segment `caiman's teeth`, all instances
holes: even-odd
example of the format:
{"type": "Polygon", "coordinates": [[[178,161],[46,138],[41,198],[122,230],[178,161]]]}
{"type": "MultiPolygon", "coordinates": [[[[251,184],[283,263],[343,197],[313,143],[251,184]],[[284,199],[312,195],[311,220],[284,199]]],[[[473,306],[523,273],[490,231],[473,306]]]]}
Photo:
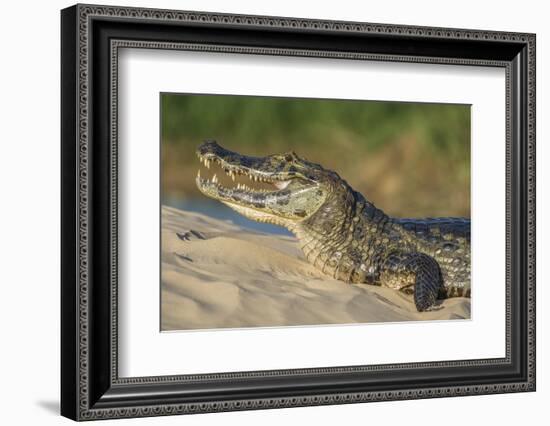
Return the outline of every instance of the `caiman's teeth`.
{"type": "MultiPolygon", "coordinates": [[[[262,182],[271,184],[279,189],[284,188],[289,184],[289,181],[284,181],[280,178],[276,177],[268,177],[248,172],[239,168],[235,169],[216,158],[207,158],[197,153],[200,162],[210,170],[212,163],[219,164],[223,172],[230,177],[236,184],[233,188],[233,190],[267,193],[271,192],[270,190],[263,188],[258,188],[254,189],[243,183],[236,183],[236,176],[248,176],[249,180],[255,182],[262,182]]],[[[197,171],[197,179],[201,181],[204,184],[208,184],[220,186],[220,181],[216,173],[211,179],[207,178],[202,179],[200,167],[197,171]]]]}

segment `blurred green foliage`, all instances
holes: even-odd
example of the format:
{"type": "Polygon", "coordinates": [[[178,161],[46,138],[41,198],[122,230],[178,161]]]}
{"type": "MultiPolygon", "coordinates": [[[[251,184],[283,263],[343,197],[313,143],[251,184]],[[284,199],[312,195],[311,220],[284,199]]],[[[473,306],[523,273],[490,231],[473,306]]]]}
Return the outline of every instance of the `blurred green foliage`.
{"type": "Polygon", "coordinates": [[[215,139],[227,148],[249,155],[264,155],[293,150],[302,156],[337,171],[359,191],[369,191],[368,197],[380,198],[384,204],[404,192],[408,195],[392,206],[379,205],[384,209],[407,215],[408,213],[434,215],[439,212],[449,215],[469,215],[470,153],[470,107],[465,105],[310,99],[244,96],[163,94],[161,98],[163,157],[163,191],[195,195],[192,176],[185,170],[190,167],[196,173],[194,149],[205,139],[215,139]]]}
{"type": "Polygon", "coordinates": [[[405,131],[413,133],[416,138],[436,150],[451,155],[464,154],[461,144],[469,138],[469,123],[470,111],[468,107],[459,105],[353,101],[240,96],[200,95],[162,95],[162,122],[163,136],[169,143],[190,139],[200,141],[206,138],[224,140],[230,136],[242,144],[253,147],[268,140],[277,140],[281,147],[303,145],[317,144],[336,129],[342,129],[365,142],[358,148],[372,150],[394,141],[405,131]]]}

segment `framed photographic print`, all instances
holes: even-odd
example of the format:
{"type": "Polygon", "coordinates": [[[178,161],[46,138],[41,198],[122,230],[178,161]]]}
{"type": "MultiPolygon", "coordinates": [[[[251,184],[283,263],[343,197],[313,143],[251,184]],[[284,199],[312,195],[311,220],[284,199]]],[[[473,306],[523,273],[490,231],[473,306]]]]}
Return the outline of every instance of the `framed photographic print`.
{"type": "Polygon", "coordinates": [[[61,412],[74,420],[132,417],[528,391],[535,391],[535,36],[531,34],[83,5],[62,10],[62,307],[61,412]]]}

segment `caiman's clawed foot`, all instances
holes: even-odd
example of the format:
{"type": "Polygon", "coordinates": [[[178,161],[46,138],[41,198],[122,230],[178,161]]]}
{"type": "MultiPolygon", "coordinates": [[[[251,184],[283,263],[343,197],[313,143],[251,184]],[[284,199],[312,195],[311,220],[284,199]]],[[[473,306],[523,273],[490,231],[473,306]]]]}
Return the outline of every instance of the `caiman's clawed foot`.
{"type": "Polygon", "coordinates": [[[420,285],[417,284],[414,293],[414,299],[415,305],[418,311],[422,312],[434,310],[436,301],[437,292],[434,293],[431,289],[426,286],[420,285]]]}
{"type": "Polygon", "coordinates": [[[414,288],[414,300],[416,308],[420,312],[432,310],[436,303],[442,282],[439,266],[435,259],[423,253],[398,252],[394,252],[384,261],[381,279],[382,285],[404,291],[414,288]]]}
{"type": "Polygon", "coordinates": [[[415,261],[416,267],[416,278],[414,296],[415,305],[418,311],[421,312],[434,309],[437,298],[442,282],[438,263],[432,257],[422,254],[418,254],[415,261]]]}

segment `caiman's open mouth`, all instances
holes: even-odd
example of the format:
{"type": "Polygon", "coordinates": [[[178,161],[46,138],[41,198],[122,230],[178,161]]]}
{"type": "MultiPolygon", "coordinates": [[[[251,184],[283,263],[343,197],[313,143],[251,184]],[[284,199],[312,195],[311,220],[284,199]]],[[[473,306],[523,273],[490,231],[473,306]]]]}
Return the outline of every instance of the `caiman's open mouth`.
{"type": "Polygon", "coordinates": [[[298,158],[293,153],[261,157],[245,156],[225,149],[213,141],[207,141],[200,145],[196,152],[201,163],[205,168],[199,169],[196,179],[197,186],[202,193],[226,204],[243,214],[256,220],[286,225],[280,222],[284,219],[294,219],[307,217],[312,203],[308,201],[311,197],[309,193],[317,188],[318,184],[300,173],[297,164],[293,161],[298,158]],[[274,220],[272,216],[276,216],[279,220],[274,220]]]}
{"type": "Polygon", "coordinates": [[[291,187],[298,185],[302,187],[316,185],[312,181],[299,177],[296,171],[285,169],[286,165],[269,157],[253,157],[241,155],[223,148],[213,141],[209,141],[202,144],[197,151],[197,155],[201,163],[206,167],[207,171],[201,173],[201,169],[198,170],[196,181],[198,188],[207,195],[230,200],[239,201],[239,195],[247,197],[241,201],[249,203],[251,194],[259,199],[271,196],[283,196],[289,193],[291,187]]]}
{"type": "Polygon", "coordinates": [[[232,164],[217,156],[213,155],[208,155],[204,156],[198,155],[200,161],[207,169],[206,173],[199,168],[196,179],[197,184],[200,190],[204,192],[215,189],[217,194],[221,195],[225,191],[240,191],[250,193],[257,192],[263,194],[271,192],[275,193],[286,188],[290,183],[292,178],[286,179],[282,176],[267,175],[259,171],[232,164]]]}

